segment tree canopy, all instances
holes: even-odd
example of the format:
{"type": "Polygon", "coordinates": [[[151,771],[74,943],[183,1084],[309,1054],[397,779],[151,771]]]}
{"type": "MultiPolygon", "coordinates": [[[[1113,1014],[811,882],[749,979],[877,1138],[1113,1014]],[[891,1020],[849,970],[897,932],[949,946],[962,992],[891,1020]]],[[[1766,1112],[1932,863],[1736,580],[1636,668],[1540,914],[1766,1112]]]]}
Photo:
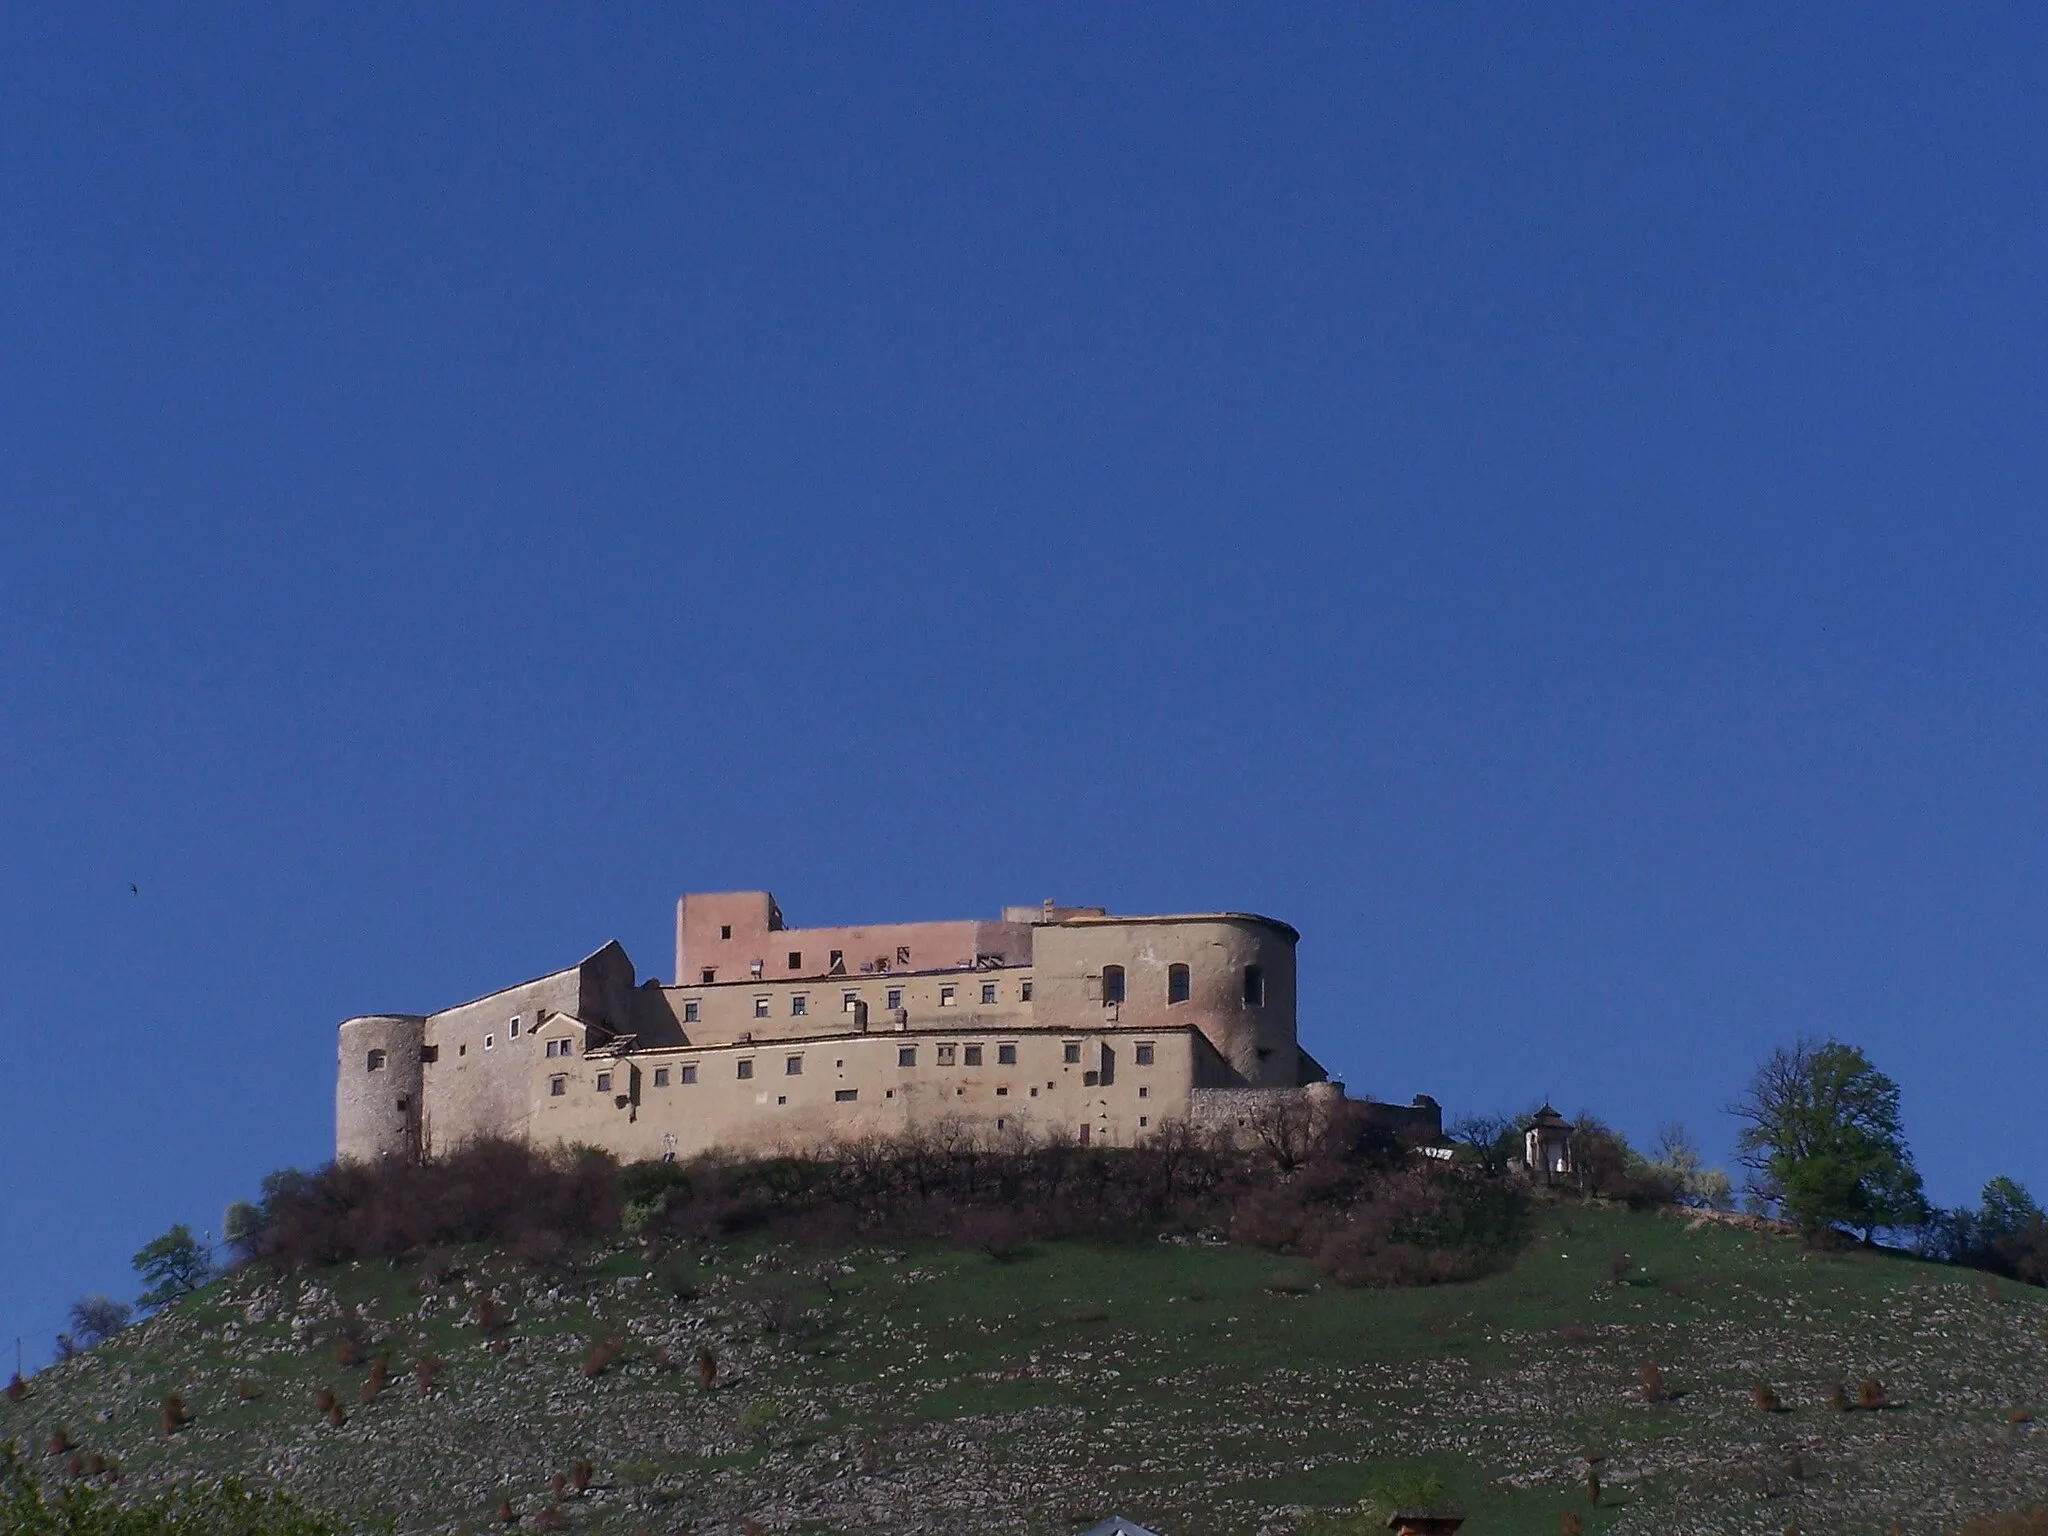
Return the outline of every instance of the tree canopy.
{"type": "Polygon", "coordinates": [[[1833,1225],[1859,1230],[1868,1242],[1879,1229],[1916,1224],[1926,1211],[1920,1180],[1902,1131],[1897,1083],[1876,1069],[1860,1049],[1832,1039],[1818,1042],[1803,1038],[1790,1047],[1780,1047],[1757,1069],[1743,1098],[1730,1111],[1746,1122],[1737,1140],[1740,1159],[1755,1172],[1763,1191],[1792,1219],[1811,1232],[1833,1225]]]}
{"type": "Polygon", "coordinates": [[[134,1256],[133,1267],[151,1286],[137,1299],[143,1307],[157,1307],[175,1300],[204,1284],[212,1272],[209,1256],[186,1224],[179,1223],[148,1244],[134,1256]]]}

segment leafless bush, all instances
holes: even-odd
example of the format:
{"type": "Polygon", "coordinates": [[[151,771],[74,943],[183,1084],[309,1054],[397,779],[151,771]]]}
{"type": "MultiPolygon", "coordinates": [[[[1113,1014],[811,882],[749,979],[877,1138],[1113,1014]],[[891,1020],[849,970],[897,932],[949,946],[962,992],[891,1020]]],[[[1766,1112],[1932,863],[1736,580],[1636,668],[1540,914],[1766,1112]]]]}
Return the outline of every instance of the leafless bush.
{"type": "Polygon", "coordinates": [[[1886,1393],[1883,1383],[1875,1377],[1864,1379],[1858,1391],[1857,1404],[1860,1408],[1871,1410],[1883,1408],[1886,1404],[1886,1393]]]}
{"type": "Polygon", "coordinates": [[[568,1486],[568,1479],[566,1475],[558,1471],[551,1475],[549,1485],[551,1499],[558,1503],[566,1497],[568,1486]]]}
{"type": "Polygon", "coordinates": [[[1561,1514],[1558,1528],[1560,1536],[1582,1536],[1584,1529],[1583,1516],[1575,1509],[1567,1509],[1561,1514]]]}
{"type": "Polygon", "coordinates": [[[237,1379],[235,1388],[238,1401],[246,1402],[254,1400],[261,1396],[260,1389],[254,1381],[246,1377],[237,1379]]]}
{"type": "Polygon", "coordinates": [[[1641,1396],[1646,1403],[1657,1404],[1666,1400],[1666,1387],[1661,1369],[1655,1362],[1648,1362],[1639,1368],[1639,1385],[1641,1396]]]}
{"type": "Polygon", "coordinates": [[[1850,1409],[1851,1403],[1844,1385],[1838,1382],[1831,1389],[1826,1401],[1826,1405],[1831,1411],[1845,1412],[1850,1409]]]}
{"type": "Polygon", "coordinates": [[[570,1472],[571,1486],[578,1495],[584,1494],[590,1486],[594,1475],[593,1465],[588,1459],[579,1458],[572,1461],[570,1472]]]}
{"type": "Polygon", "coordinates": [[[718,1356],[712,1348],[707,1346],[700,1348],[696,1357],[696,1372],[703,1391],[710,1392],[715,1388],[719,1364],[718,1356]]]}
{"type": "Polygon", "coordinates": [[[314,1393],[314,1399],[317,1411],[324,1415],[329,1414],[333,1411],[337,1404],[336,1394],[330,1389],[326,1387],[321,1387],[314,1393]]]}
{"type": "Polygon", "coordinates": [[[1766,1413],[1779,1413],[1782,1408],[1781,1400],[1773,1388],[1767,1383],[1759,1382],[1754,1385],[1752,1391],[1753,1404],[1760,1411],[1766,1413]]]}
{"type": "Polygon", "coordinates": [[[604,1373],[622,1352],[623,1346],[617,1338],[608,1336],[594,1341],[585,1354],[582,1369],[585,1377],[593,1379],[604,1373]]]}
{"type": "Polygon", "coordinates": [[[182,1396],[175,1392],[166,1395],[163,1401],[160,1419],[162,1430],[165,1435],[174,1434],[190,1420],[182,1396]]]}
{"type": "Polygon", "coordinates": [[[434,1356],[428,1354],[415,1363],[413,1370],[418,1386],[418,1394],[423,1398],[432,1394],[443,1368],[443,1362],[434,1356]]]}
{"type": "Polygon", "coordinates": [[[2048,1536],[2048,1506],[2037,1506],[2024,1510],[2014,1510],[1983,1516],[1968,1522],[1958,1529],[1957,1536],[2048,1536]]]}
{"type": "Polygon", "coordinates": [[[72,1443],[67,1429],[60,1425],[49,1438],[47,1450],[50,1455],[61,1455],[70,1450],[72,1443]]]}
{"type": "Polygon", "coordinates": [[[345,1337],[336,1343],[332,1351],[332,1358],[335,1365],[347,1369],[352,1369],[361,1363],[362,1353],[360,1344],[353,1338],[345,1337]]]}
{"type": "Polygon", "coordinates": [[[18,1372],[12,1376],[4,1389],[0,1389],[0,1396],[4,1396],[9,1403],[16,1404],[24,1401],[29,1394],[29,1387],[18,1372]]]}

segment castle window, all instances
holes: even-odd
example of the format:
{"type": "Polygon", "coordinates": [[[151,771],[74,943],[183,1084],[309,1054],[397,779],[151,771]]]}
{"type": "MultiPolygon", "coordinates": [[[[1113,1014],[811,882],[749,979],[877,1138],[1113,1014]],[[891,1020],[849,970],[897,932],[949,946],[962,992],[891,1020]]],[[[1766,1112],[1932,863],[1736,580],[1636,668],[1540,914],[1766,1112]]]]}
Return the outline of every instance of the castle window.
{"type": "Polygon", "coordinates": [[[1189,967],[1184,964],[1173,964],[1168,967],[1168,977],[1167,1000],[1169,1004],[1184,1003],[1190,999],[1190,978],[1189,967]]]}
{"type": "Polygon", "coordinates": [[[1020,1001],[1029,1002],[1033,1000],[1033,981],[1025,980],[1020,985],[1020,1001]]]}
{"type": "Polygon", "coordinates": [[[757,959],[749,961],[749,978],[758,980],[762,978],[764,969],[764,961],[757,959]]]}
{"type": "Polygon", "coordinates": [[[486,1034],[484,1041],[484,1049],[489,1050],[494,1048],[494,1036],[486,1034]]]}
{"type": "Polygon", "coordinates": [[[843,1012],[851,1013],[855,1010],[855,1006],[859,1001],[859,993],[855,990],[845,990],[842,995],[843,1012]]]}
{"type": "Polygon", "coordinates": [[[366,1072],[374,1072],[384,1070],[387,1064],[387,1052],[381,1049],[372,1049],[367,1054],[366,1072]]]}
{"type": "Polygon", "coordinates": [[[665,1087],[670,1085],[670,1069],[666,1067],[659,1067],[654,1069],[653,1076],[653,1084],[657,1087],[665,1087]]]}
{"type": "Polygon", "coordinates": [[[1248,1006],[1262,1006],[1265,1001],[1265,985],[1261,966],[1255,965],[1245,965],[1243,972],[1243,1003],[1248,1006]]]}
{"type": "Polygon", "coordinates": [[[911,956],[910,946],[898,946],[896,952],[896,959],[898,964],[905,964],[909,963],[911,956]]]}
{"type": "Polygon", "coordinates": [[[1084,1085],[1089,1086],[1097,1086],[1099,1082],[1099,1072],[1091,1070],[1084,1073],[1084,1085]]]}
{"type": "Polygon", "coordinates": [[[1105,1005],[1121,1004],[1125,999],[1125,971],[1121,965],[1108,965],[1103,968],[1101,981],[1102,991],[1102,1000],[1105,1005]]]}
{"type": "Polygon", "coordinates": [[[1009,1095],[1009,1088],[1006,1086],[998,1086],[996,1090],[996,1096],[1000,1097],[1009,1095]]]}
{"type": "Polygon", "coordinates": [[[804,1016],[807,1012],[807,997],[805,993],[792,994],[790,1011],[792,1016],[804,1016]]]}
{"type": "Polygon", "coordinates": [[[683,1023],[694,1023],[699,1022],[700,1012],[699,1002],[695,1000],[686,1000],[683,1006],[683,1023]]]}
{"type": "Polygon", "coordinates": [[[438,1045],[427,1045],[422,1047],[420,1055],[422,1063],[430,1063],[438,1061],[439,1052],[438,1045]]]}
{"type": "Polygon", "coordinates": [[[799,1054],[794,1054],[786,1057],[785,1075],[789,1076],[802,1075],[803,1067],[803,1057],[799,1054]]]}
{"type": "Polygon", "coordinates": [[[936,1064],[940,1066],[951,1066],[956,1064],[956,1046],[950,1043],[938,1044],[935,1049],[936,1059],[936,1064]]]}
{"type": "Polygon", "coordinates": [[[998,1044],[998,1064],[1005,1065],[1015,1065],[1017,1060],[1017,1046],[1013,1043],[998,1044]]]}
{"type": "Polygon", "coordinates": [[[802,953],[793,951],[788,953],[788,969],[793,971],[802,969],[802,953]]]}
{"type": "Polygon", "coordinates": [[[1034,1097],[1039,1096],[1039,1089],[1035,1084],[1030,1091],[1030,1095],[1034,1097]]]}
{"type": "Polygon", "coordinates": [[[550,1078],[550,1095],[558,1097],[566,1094],[567,1077],[558,1075],[550,1078]]]}
{"type": "Polygon", "coordinates": [[[467,1047],[467,1043],[460,1043],[458,1046],[458,1057],[466,1057],[467,1047]]]}
{"type": "Polygon", "coordinates": [[[969,1044],[963,1047],[963,1065],[977,1067],[983,1065],[983,1047],[979,1044],[969,1044]]]}
{"type": "Polygon", "coordinates": [[[888,988],[886,995],[886,1007],[892,1011],[903,1007],[903,990],[899,988],[888,988]]]}
{"type": "Polygon", "coordinates": [[[764,1019],[769,1017],[771,1000],[768,996],[758,996],[753,999],[753,1016],[758,1019],[764,1019]]]}
{"type": "Polygon", "coordinates": [[[405,1097],[401,1097],[396,1100],[395,1109],[401,1115],[406,1113],[409,1109],[409,1098],[405,1097]]]}
{"type": "Polygon", "coordinates": [[[843,968],[843,951],[835,949],[829,951],[828,968],[843,968]]]}
{"type": "Polygon", "coordinates": [[[1134,1060],[1136,1065],[1143,1066],[1149,1066],[1154,1064],[1155,1056],[1155,1046],[1153,1042],[1138,1042],[1134,1048],[1134,1060]]]}
{"type": "Polygon", "coordinates": [[[997,1129],[1001,1130],[1005,1128],[1006,1122],[1004,1118],[999,1117],[996,1123],[997,1129]]]}
{"type": "Polygon", "coordinates": [[[1139,1120],[1139,1124],[1141,1128],[1149,1125],[1149,1117],[1145,1116],[1141,1116],[1139,1120]]]}
{"type": "Polygon", "coordinates": [[[949,985],[940,987],[939,1005],[942,1009],[956,1006],[957,988],[949,985]]]}
{"type": "Polygon", "coordinates": [[[1149,1086],[1139,1086],[1138,1093],[1139,1098],[1144,1099],[1149,1098],[1149,1086]]]}
{"type": "Polygon", "coordinates": [[[1081,1058],[1081,1047],[1079,1042],[1070,1041],[1063,1044],[1063,1061],[1068,1064],[1078,1064],[1081,1058]]]}
{"type": "Polygon", "coordinates": [[[508,1031],[510,1036],[517,1037],[520,1032],[523,1016],[515,1015],[509,1019],[508,1031]]]}
{"type": "Polygon", "coordinates": [[[751,1079],[754,1074],[754,1062],[750,1059],[742,1059],[736,1063],[736,1075],[739,1080],[751,1079]]]}
{"type": "Polygon", "coordinates": [[[994,1005],[997,1001],[997,983],[982,983],[981,988],[981,1004],[986,1005],[994,1005]]]}
{"type": "Polygon", "coordinates": [[[684,1084],[693,1084],[697,1082],[698,1067],[694,1064],[680,1066],[679,1073],[680,1082],[684,1084]]]}
{"type": "Polygon", "coordinates": [[[858,1089],[837,1089],[834,1095],[835,1102],[848,1103],[858,1101],[858,1089]]]}
{"type": "Polygon", "coordinates": [[[720,925],[720,931],[719,936],[721,940],[730,940],[732,937],[732,926],[729,924],[720,925]]]}
{"type": "Polygon", "coordinates": [[[776,1101],[778,1106],[786,1106],[788,1102],[787,1095],[779,1095],[776,1101]]]}
{"type": "Polygon", "coordinates": [[[701,983],[707,985],[714,984],[716,973],[715,969],[711,968],[706,968],[701,971],[701,983]]]}
{"type": "Polygon", "coordinates": [[[612,1089],[613,1074],[608,1071],[597,1073],[596,1078],[596,1091],[603,1093],[609,1093],[612,1089]]]}
{"type": "Polygon", "coordinates": [[[898,1057],[899,1067],[911,1068],[916,1066],[916,1047],[912,1046],[899,1047],[898,1057]]]}

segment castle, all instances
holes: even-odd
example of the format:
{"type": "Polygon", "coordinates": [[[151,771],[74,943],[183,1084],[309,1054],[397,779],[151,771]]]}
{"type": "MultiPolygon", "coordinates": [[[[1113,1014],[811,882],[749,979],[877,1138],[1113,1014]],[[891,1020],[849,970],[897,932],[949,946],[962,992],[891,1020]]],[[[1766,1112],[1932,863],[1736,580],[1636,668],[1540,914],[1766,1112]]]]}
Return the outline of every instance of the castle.
{"type": "Polygon", "coordinates": [[[805,1148],[949,1120],[1000,1133],[1130,1146],[1167,1121],[1220,1121],[1277,1098],[1342,1096],[1296,1039],[1296,930],[1272,918],[1243,913],[1113,917],[1098,907],[1008,907],[999,921],[963,920],[813,929],[789,928],[767,891],[685,894],[676,905],[675,983],[636,982],[633,964],[616,940],[567,968],[432,1014],[356,1016],[340,1024],[336,1108],[337,1157],[429,1156],[481,1136],[603,1147],[623,1160],[805,1148]]]}

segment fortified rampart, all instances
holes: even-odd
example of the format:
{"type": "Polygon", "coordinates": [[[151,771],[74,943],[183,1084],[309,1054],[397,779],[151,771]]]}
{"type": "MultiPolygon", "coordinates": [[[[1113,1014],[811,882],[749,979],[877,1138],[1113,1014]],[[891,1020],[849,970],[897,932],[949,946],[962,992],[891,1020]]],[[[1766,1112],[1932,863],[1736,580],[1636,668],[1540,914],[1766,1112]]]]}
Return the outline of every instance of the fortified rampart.
{"type": "Polygon", "coordinates": [[[574,965],[433,1014],[357,1016],[340,1024],[336,1104],[338,1157],[429,1156],[481,1135],[601,1146],[625,1159],[807,1147],[949,1119],[990,1133],[1128,1146],[1170,1120],[1223,1125],[1315,1086],[1315,1101],[1343,1095],[1297,1043],[1295,929],[1249,912],[1117,917],[1098,908],[1008,907],[1000,919],[790,929],[767,891],[686,894],[676,904],[676,981],[635,983],[633,964],[615,941],[574,965]]]}

